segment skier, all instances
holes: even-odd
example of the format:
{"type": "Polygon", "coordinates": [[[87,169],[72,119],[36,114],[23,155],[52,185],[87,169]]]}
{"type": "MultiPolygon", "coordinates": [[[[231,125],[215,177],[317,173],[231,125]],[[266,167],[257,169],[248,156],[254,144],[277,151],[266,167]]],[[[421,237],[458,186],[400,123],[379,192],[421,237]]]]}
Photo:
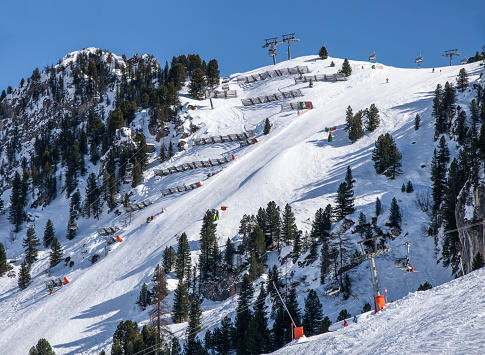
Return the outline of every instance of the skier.
{"type": "Polygon", "coordinates": [[[353,323],[357,323],[358,321],[357,316],[354,316],[353,323]]]}
{"type": "Polygon", "coordinates": [[[50,295],[52,295],[54,291],[53,287],[52,286],[48,286],[50,291],[50,295]]]}
{"type": "Polygon", "coordinates": [[[410,265],[409,264],[407,272],[409,273],[414,272],[414,266],[410,265]]]}
{"type": "Polygon", "coordinates": [[[347,327],[348,325],[347,321],[345,319],[344,321],[344,327],[347,327]]]}
{"type": "Polygon", "coordinates": [[[387,77],[386,79],[386,83],[389,83],[389,79],[387,77]]]}
{"type": "Polygon", "coordinates": [[[432,73],[436,72],[435,71],[434,67],[432,70],[432,73]]]}

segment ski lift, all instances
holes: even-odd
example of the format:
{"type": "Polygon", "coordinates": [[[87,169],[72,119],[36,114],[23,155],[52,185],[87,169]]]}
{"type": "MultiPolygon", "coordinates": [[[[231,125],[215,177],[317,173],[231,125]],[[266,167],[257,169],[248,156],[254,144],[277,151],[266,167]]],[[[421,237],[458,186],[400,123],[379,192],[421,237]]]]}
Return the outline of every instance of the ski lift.
{"type": "Polygon", "coordinates": [[[73,220],[69,222],[68,227],[71,230],[77,230],[78,228],[77,224],[75,220],[73,220]]]}
{"type": "Polygon", "coordinates": [[[369,56],[369,61],[373,61],[376,60],[376,55],[374,49],[371,53],[370,58],[369,56]]]}
{"type": "Polygon", "coordinates": [[[465,58],[460,61],[461,64],[464,65],[468,63],[468,60],[465,55],[465,58]]]}
{"type": "Polygon", "coordinates": [[[419,54],[415,60],[415,63],[420,63],[424,60],[423,59],[420,52],[419,54]]]}
{"type": "Polygon", "coordinates": [[[396,259],[395,264],[394,262],[395,267],[405,271],[408,271],[412,269],[412,265],[410,263],[409,253],[410,247],[410,241],[406,242],[407,248],[407,253],[406,257],[396,259]]]}

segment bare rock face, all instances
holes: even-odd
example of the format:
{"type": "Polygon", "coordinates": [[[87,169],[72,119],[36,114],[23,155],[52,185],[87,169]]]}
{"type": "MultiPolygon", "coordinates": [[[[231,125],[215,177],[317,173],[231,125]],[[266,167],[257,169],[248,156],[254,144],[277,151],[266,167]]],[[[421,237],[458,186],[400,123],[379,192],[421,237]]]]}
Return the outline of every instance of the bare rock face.
{"type": "Polygon", "coordinates": [[[479,185],[474,191],[472,197],[472,206],[475,206],[475,211],[474,218],[470,219],[467,218],[466,210],[466,206],[459,200],[456,207],[455,213],[457,224],[459,237],[461,245],[461,252],[463,269],[464,275],[472,271],[472,263],[475,256],[479,251],[481,255],[485,255],[484,225],[485,221],[485,185],[479,185]]]}

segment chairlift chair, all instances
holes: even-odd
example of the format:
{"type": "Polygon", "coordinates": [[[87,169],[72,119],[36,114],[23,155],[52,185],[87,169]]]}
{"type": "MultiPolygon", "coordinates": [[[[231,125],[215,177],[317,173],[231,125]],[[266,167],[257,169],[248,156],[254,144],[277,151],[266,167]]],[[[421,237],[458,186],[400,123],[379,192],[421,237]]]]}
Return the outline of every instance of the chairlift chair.
{"type": "Polygon", "coordinates": [[[420,63],[424,60],[423,59],[420,52],[419,54],[415,60],[415,63],[420,63]]]}
{"type": "Polygon", "coordinates": [[[376,60],[376,55],[374,49],[371,53],[370,58],[369,56],[369,61],[373,61],[376,60]]]}
{"type": "Polygon", "coordinates": [[[465,58],[460,61],[461,64],[464,65],[468,63],[468,60],[465,55],[465,58]]]}
{"type": "Polygon", "coordinates": [[[411,269],[410,259],[409,257],[410,241],[406,242],[407,248],[407,254],[405,257],[401,258],[397,258],[394,264],[396,268],[403,270],[403,271],[407,271],[411,269]]]}
{"type": "Polygon", "coordinates": [[[329,287],[325,290],[326,295],[333,295],[339,292],[340,292],[340,286],[339,282],[334,282],[329,285],[329,287]]]}

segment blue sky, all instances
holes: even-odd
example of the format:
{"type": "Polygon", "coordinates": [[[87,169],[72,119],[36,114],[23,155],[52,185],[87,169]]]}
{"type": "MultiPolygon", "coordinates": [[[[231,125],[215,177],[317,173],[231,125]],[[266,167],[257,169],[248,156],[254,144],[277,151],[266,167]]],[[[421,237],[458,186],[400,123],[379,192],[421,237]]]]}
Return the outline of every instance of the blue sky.
{"type": "MultiPolygon", "coordinates": [[[[110,50],[119,55],[125,53],[129,58],[136,53],[152,53],[162,64],[177,55],[198,53],[204,60],[217,59],[222,74],[242,72],[273,63],[266,50],[262,48],[265,38],[278,37],[292,32],[302,41],[291,44],[292,57],[317,54],[322,45],[326,45],[330,56],[366,61],[372,49],[376,51],[378,62],[399,67],[415,67],[414,60],[420,51],[424,59],[421,67],[436,67],[449,65],[449,59],[441,56],[444,50],[458,48],[463,55],[471,56],[485,44],[485,0],[459,1],[440,0],[404,1],[309,1],[305,0],[253,1],[191,0],[179,1],[149,0],[127,1],[105,1],[1,0],[0,5],[0,90],[19,85],[21,78],[30,77],[34,69],[55,63],[69,52],[92,46],[110,50]]],[[[277,62],[287,60],[286,45],[277,46],[277,62]]],[[[453,59],[457,65],[462,57],[453,59]]]]}

